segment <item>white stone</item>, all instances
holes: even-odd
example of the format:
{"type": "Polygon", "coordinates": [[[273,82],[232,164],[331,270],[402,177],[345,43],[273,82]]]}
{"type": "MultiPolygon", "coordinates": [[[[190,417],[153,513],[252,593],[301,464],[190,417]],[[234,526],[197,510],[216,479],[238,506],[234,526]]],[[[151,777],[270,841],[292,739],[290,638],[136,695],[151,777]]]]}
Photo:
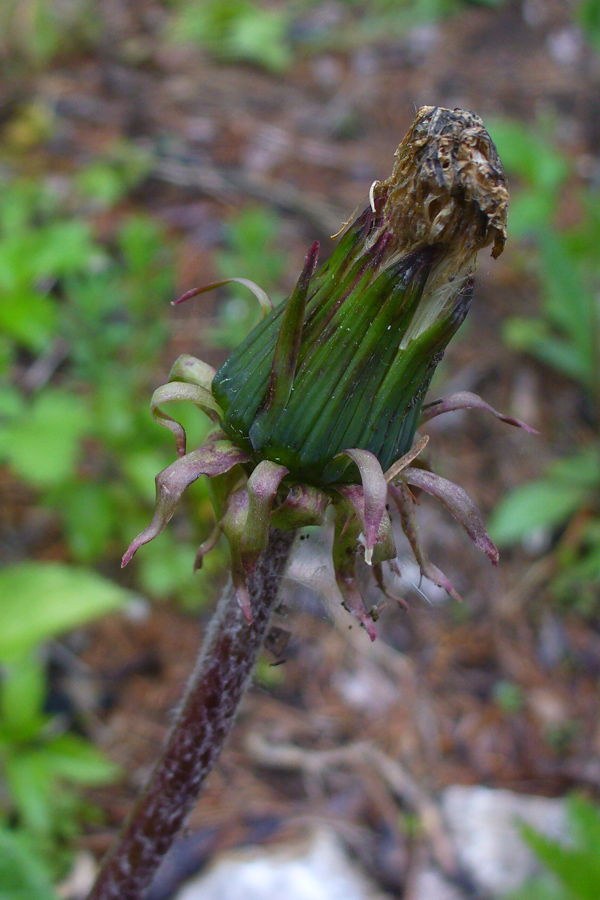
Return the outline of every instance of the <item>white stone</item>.
{"type": "Polygon", "coordinates": [[[442,793],[442,809],[461,863],[479,889],[497,897],[521,887],[526,880],[540,873],[542,868],[518,833],[518,821],[526,822],[555,840],[565,840],[568,830],[566,811],[563,801],[480,787],[451,786],[442,793]]]}
{"type": "Polygon", "coordinates": [[[384,674],[380,667],[367,660],[363,662],[359,661],[353,671],[342,669],[335,671],[332,677],[332,685],[345,704],[369,716],[381,716],[398,704],[399,692],[399,686],[384,674]]]}
{"type": "Polygon", "coordinates": [[[308,842],[295,846],[243,851],[221,857],[207,872],[187,884],[177,895],[177,900],[269,900],[384,900],[382,894],[373,887],[359,869],[351,862],[332,830],[319,829],[308,842]]]}
{"type": "Polygon", "coordinates": [[[450,883],[440,874],[435,870],[430,868],[426,868],[418,872],[411,886],[407,895],[406,900],[466,900],[465,895],[450,883]]]}

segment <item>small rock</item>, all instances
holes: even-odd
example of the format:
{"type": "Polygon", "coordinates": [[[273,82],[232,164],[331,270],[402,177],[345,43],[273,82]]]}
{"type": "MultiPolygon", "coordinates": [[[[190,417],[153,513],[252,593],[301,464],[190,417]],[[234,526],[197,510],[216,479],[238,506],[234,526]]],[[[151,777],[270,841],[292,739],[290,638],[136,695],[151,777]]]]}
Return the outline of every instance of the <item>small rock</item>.
{"type": "Polygon", "coordinates": [[[97,865],[93,856],[89,853],[84,851],[77,854],[71,869],[67,876],[56,888],[57,895],[65,900],[78,900],[87,896],[93,885],[97,874],[97,865]]]}
{"type": "Polygon", "coordinates": [[[549,50],[552,57],[558,64],[564,68],[568,68],[575,65],[580,61],[585,49],[585,40],[583,35],[578,28],[571,26],[554,32],[549,35],[547,41],[549,50]]]}
{"type": "Polygon", "coordinates": [[[352,862],[333,831],[320,828],[305,844],[280,848],[242,851],[222,857],[203,875],[188,883],[177,895],[177,900],[280,900],[372,900],[386,900],[352,862]]]}
{"type": "Polygon", "coordinates": [[[384,714],[398,703],[398,685],[390,680],[375,664],[366,661],[358,665],[353,671],[343,670],[337,670],[332,677],[333,686],[345,704],[367,715],[375,716],[384,714]]]}
{"type": "Polygon", "coordinates": [[[451,786],[442,793],[442,808],[459,858],[466,872],[478,888],[495,896],[501,896],[522,886],[524,882],[540,873],[542,868],[531,852],[521,839],[518,830],[519,821],[526,822],[555,840],[565,840],[568,833],[567,818],[564,803],[560,800],[523,795],[503,790],[493,790],[482,787],[451,786]]]}
{"type": "Polygon", "coordinates": [[[552,690],[544,687],[532,688],[527,691],[527,704],[542,727],[548,731],[554,731],[565,726],[568,720],[568,708],[561,698],[552,690]]]}
{"type": "Polygon", "coordinates": [[[419,872],[414,880],[406,899],[407,900],[466,900],[466,896],[444,878],[434,869],[426,868],[419,872]]]}

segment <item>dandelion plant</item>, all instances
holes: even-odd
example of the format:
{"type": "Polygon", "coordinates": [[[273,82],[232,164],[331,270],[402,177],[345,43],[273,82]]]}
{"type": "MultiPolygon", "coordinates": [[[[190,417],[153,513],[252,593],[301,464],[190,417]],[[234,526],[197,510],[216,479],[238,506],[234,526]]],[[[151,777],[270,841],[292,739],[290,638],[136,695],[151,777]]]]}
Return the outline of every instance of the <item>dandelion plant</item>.
{"type": "MultiPolygon", "coordinates": [[[[255,292],[265,316],[217,372],[193,356],[178,357],[167,383],[155,391],[150,404],[154,418],[174,434],[178,459],[157,476],[155,517],[124,554],[123,565],[165,528],[187,486],[207,475],[217,524],[214,533],[198,550],[197,568],[223,532],[231,550],[231,585],[217,607],[195,672],[163,753],[116,847],[105,862],[89,900],[139,900],[195,800],[202,783],[223,747],[267,629],[295,531],[334,518],[333,565],[342,603],[375,640],[375,623],[356,578],[357,559],[362,554],[382,591],[386,591],[383,563],[398,571],[390,511],[395,508],[423,575],[458,597],[448,578],[428,559],[421,543],[415,513],[415,492],[425,491],[440,500],[494,565],[499,556],[475,504],[462,488],[428,470],[418,458],[428,439],[416,437],[419,424],[453,409],[485,409],[509,424],[532,430],[517,420],[501,415],[475,394],[464,392],[423,405],[431,379],[447,345],[465,318],[473,298],[473,275],[478,251],[488,248],[496,259],[505,244],[508,191],[499,156],[479,117],[467,111],[422,107],[398,149],[391,177],[372,185],[367,208],[345,228],[331,258],[319,267],[319,243],[311,245],[296,285],[287,300],[275,309],[259,286],[236,278],[255,292]],[[163,409],[169,402],[189,400],[215,423],[202,447],[188,450],[184,428],[163,409]]],[[[180,301],[218,286],[220,282],[187,293],[180,301]]]]}

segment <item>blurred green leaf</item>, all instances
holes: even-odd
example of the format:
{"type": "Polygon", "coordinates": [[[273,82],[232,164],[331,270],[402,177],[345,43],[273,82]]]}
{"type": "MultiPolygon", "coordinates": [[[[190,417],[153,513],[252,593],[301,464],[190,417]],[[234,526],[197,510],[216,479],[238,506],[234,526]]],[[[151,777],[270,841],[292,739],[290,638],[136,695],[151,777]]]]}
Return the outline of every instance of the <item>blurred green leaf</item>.
{"type": "Polygon", "coordinates": [[[53,784],[44,748],[30,750],[21,750],[18,755],[14,753],[4,760],[4,777],[12,802],[18,811],[20,822],[35,833],[46,834],[52,832],[54,807],[52,801],[53,784]]]}
{"type": "Polygon", "coordinates": [[[77,184],[83,195],[89,198],[100,208],[109,208],[115,204],[126,194],[128,187],[115,167],[105,162],[97,162],[88,166],[77,175],[77,184]]]}
{"type": "MultiPolygon", "coordinates": [[[[236,278],[241,273],[264,289],[276,304],[279,298],[274,290],[281,282],[285,267],[285,258],[278,246],[277,240],[281,226],[279,217],[259,207],[251,207],[241,212],[227,224],[226,233],[227,249],[217,253],[216,262],[219,272],[223,278],[236,278]]],[[[211,340],[220,346],[231,347],[237,346],[260,319],[260,311],[255,298],[250,296],[248,290],[232,284],[225,290],[230,299],[220,309],[219,325],[211,329],[211,340]]]]}
{"type": "Polygon", "coordinates": [[[598,446],[591,446],[573,455],[559,459],[551,465],[548,471],[552,478],[573,484],[577,484],[591,492],[600,486],[600,455],[598,446]]]}
{"type": "Polygon", "coordinates": [[[551,141],[534,128],[511,119],[486,119],[486,126],[497,148],[506,170],[522,179],[526,185],[548,193],[555,192],[565,181],[569,173],[569,166],[565,159],[553,146],[551,141]]]}
{"type": "Polygon", "coordinates": [[[581,615],[595,617],[598,610],[598,587],[600,583],[600,518],[595,517],[588,520],[587,527],[582,528],[579,533],[579,540],[572,542],[563,542],[557,549],[557,553],[560,569],[551,586],[553,595],[569,606],[576,609],[581,615]]]}
{"type": "Polygon", "coordinates": [[[75,178],[75,183],[81,193],[92,201],[94,205],[100,208],[111,208],[119,202],[146,177],[152,165],[152,160],[149,153],[130,142],[117,142],[103,157],[81,169],[75,178]]]}
{"type": "Polygon", "coordinates": [[[83,42],[96,40],[101,32],[98,15],[94,5],[90,0],[72,0],[68,3],[63,3],[58,0],[4,0],[0,6],[0,49],[7,58],[12,60],[19,59],[28,64],[45,65],[56,55],[68,49],[80,50],[83,42]]]}
{"type": "Polygon", "coordinates": [[[598,900],[600,885],[600,857],[597,852],[597,846],[594,853],[590,854],[586,849],[574,848],[560,845],[528,825],[523,824],[520,831],[527,843],[537,856],[553,874],[557,876],[560,881],[571,895],[578,900],[598,900]]]}
{"type": "Polygon", "coordinates": [[[566,894],[564,889],[553,876],[545,875],[541,875],[538,879],[526,883],[523,888],[511,894],[507,900],[575,900],[572,894],[566,894]]]}
{"type": "Polygon", "coordinates": [[[545,870],[537,879],[528,882],[521,890],[510,894],[508,900],[596,900],[600,895],[600,857],[597,850],[600,845],[600,812],[596,806],[576,793],[567,799],[567,808],[569,820],[569,831],[568,842],[559,843],[527,824],[521,822],[520,831],[524,840],[544,866],[545,870]]]}
{"type": "Polygon", "coordinates": [[[138,563],[141,586],[152,596],[157,597],[167,597],[197,581],[193,568],[196,551],[191,544],[182,544],[168,534],[161,535],[161,542],[154,553],[141,556],[138,563]]]}
{"type": "Polygon", "coordinates": [[[556,205],[556,198],[554,194],[542,190],[531,190],[515,191],[511,198],[508,216],[508,226],[510,237],[516,239],[536,235],[553,217],[556,205]]]}
{"type": "Polygon", "coordinates": [[[4,416],[8,418],[13,418],[18,415],[24,410],[25,404],[22,395],[17,388],[12,385],[0,383],[0,417],[4,416]]]}
{"type": "Polygon", "coordinates": [[[541,272],[545,295],[545,308],[549,319],[564,335],[578,357],[580,370],[583,374],[581,383],[591,388],[595,385],[596,355],[599,349],[597,344],[600,339],[597,329],[596,316],[596,299],[593,292],[584,281],[580,274],[577,259],[569,249],[564,239],[544,231],[541,235],[541,272]]]}
{"type": "Polygon", "coordinates": [[[31,350],[39,352],[45,349],[52,336],[56,333],[58,320],[56,305],[52,298],[26,288],[17,288],[5,291],[0,307],[0,329],[17,343],[31,350]]]}
{"type": "MultiPolygon", "coordinates": [[[[570,833],[574,843],[584,851],[590,853],[594,858],[598,858],[598,850],[600,846],[600,810],[580,794],[576,793],[567,798],[570,827],[570,833]]],[[[597,885],[600,889],[600,879],[597,885]]]]}
{"type": "Polygon", "coordinates": [[[47,744],[44,749],[46,764],[53,775],[63,778],[69,782],[92,786],[100,786],[114,781],[118,776],[120,771],[118,767],[105,757],[90,743],[74,734],[63,734],[47,744]]]}
{"type": "Polygon", "coordinates": [[[507,545],[520,540],[539,528],[552,528],[562,524],[575,512],[587,496],[587,488],[578,484],[546,479],[529,483],[509,493],[500,503],[496,509],[489,524],[489,531],[494,541],[501,545],[507,545]]]}
{"type": "Polygon", "coordinates": [[[72,473],[79,452],[81,438],[93,427],[87,400],[59,388],[48,388],[34,399],[21,416],[12,420],[0,434],[0,459],[7,460],[17,472],[34,486],[49,487],[63,480],[72,473]]]}
{"type": "Polygon", "coordinates": [[[579,18],[583,31],[597,53],[600,53],[600,0],[580,0],[578,11],[579,18]]]}
{"type": "Polygon", "coordinates": [[[496,145],[505,168],[510,176],[515,175],[523,184],[513,192],[509,211],[509,232],[515,237],[534,235],[547,230],[555,211],[559,191],[569,176],[570,168],[564,156],[556,150],[551,140],[536,127],[505,119],[486,120],[486,125],[496,145]]]}
{"type": "Polygon", "coordinates": [[[292,61],[292,54],[286,43],[287,22],[282,11],[263,9],[249,9],[237,19],[230,31],[227,42],[227,55],[257,63],[274,72],[281,72],[288,68],[292,61]]]}
{"type": "Polygon", "coordinates": [[[0,823],[0,900],[56,900],[57,896],[52,886],[50,873],[42,861],[39,849],[31,835],[20,829],[9,828],[0,823]]]}
{"type": "Polygon", "coordinates": [[[0,661],[11,661],[27,653],[40,642],[83,624],[95,617],[106,613],[121,606],[131,595],[128,591],[90,571],[56,563],[28,562],[7,567],[0,572],[0,661]]]}
{"type": "Polygon", "coordinates": [[[131,274],[146,275],[148,270],[155,267],[157,255],[165,246],[165,237],[163,228],[155,221],[146,216],[136,215],[130,217],[124,222],[119,231],[119,243],[126,268],[131,274]]]}
{"type": "Polygon", "coordinates": [[[164,455],[157,451],[137,448],[122,459],[123,470],[140,498],[150,505],[154,504],[156,491],[155,486],[156,475],[166,466],[164,455]]]}
{"type": "Polygon", "coordinates": [[[115,528],[118,512],[115,508],[111,486],[103,482],[88,482],[74,481],[65,485],[61,483],[55,493],[47,495],[46,502],[60,509],[65,523],[68,543],[74,557],[81,562],[92,562],[107,554],[115,528]]]}
{"type": "Polygon", "coordinates": [[[184,0],[180,5],[171,32],[176,39],[196,42],[204,46],[218,58],[236,60],[247,60],[275,72],[283,71],[291,62],[291,52],[286,42],[287,18],[285,12],[246,0],[184,0]]]}
{"type": "Polygon", "coordinates": [[[41,240],[38,252],[31,262],[32,275],[36,279],[52,277],[58,278],[85,270],[95,256],[95,249],[91,239],[89,227],[84,223],[78,220],[64,222],[60,221],[47,224],[40,234],[41,240]]]}
{"type": "Polygon", "coordinates": [[[38,732],[45,721],[41,714],[46,691],[46,680],[44,670],[39,660],[33,656],[26,656],[4,666],[0,692],[0,730],[3,735],[15,741],[23,741],[33,738],[38,732]]]}
{"type": "Polygon", "coordinates": [[[577,347],[565,339],[553,336],[547,323],[540,319],[531,318],[527,319],[514,317],[504,323],[503,332],[504,339],[509,346],[516,350],[528,352],[559,372],[582,384],[588,384],[590,380],[590,360],[582,357],[577,347]]]}

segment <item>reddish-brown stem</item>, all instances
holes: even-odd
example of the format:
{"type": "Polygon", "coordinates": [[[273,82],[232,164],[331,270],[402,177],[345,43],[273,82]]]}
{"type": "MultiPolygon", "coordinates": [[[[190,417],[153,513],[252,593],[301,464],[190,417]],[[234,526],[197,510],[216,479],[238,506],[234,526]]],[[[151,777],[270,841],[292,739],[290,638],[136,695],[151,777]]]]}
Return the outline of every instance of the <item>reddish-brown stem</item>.
{"type": "Polygon", "coordinates": [[[280,581],[293,539],[293,534],[272,529],[267,547],[248,582],[253,614],[252,626],[246,624],[231,587],[225,591],[207,632],[197,666],[187,690],[182,706],[158,762],[115,847],[106,858],[88,900],[139,900],[196,800],[202,784],[214,765],[232,727],[239,704],[248,686],[253,668],[265,637],[276,600],[280,581]]]}

